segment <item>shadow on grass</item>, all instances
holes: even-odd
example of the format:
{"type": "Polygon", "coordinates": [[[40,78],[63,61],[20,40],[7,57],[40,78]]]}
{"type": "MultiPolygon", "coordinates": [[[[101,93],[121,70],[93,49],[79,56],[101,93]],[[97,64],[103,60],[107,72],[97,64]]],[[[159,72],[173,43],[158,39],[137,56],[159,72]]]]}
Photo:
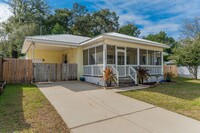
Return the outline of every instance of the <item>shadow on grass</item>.
{"type": "Polygon", "coordinates": [[[12,84],[14,85],[6,85],[4,92],[0,95],[0,132],[10,132],[23,131],[30,128],[30,124],[27,123],[24,117],[23,106],[23,89],[22,87],[26,85],[16,85],[12,84]]]}
{"type": "Polygon", "coordinates": [[[189,100],[193,100],[199,98],[200,98],[200,80],[195,80],[184,78],[174,78],[174,81],[178,82],[176,83],[162,83],[157,86],[153,88],[148,88],[140,91],[153,92],[159,93],[163,94],[178,98],[189,100]]]}

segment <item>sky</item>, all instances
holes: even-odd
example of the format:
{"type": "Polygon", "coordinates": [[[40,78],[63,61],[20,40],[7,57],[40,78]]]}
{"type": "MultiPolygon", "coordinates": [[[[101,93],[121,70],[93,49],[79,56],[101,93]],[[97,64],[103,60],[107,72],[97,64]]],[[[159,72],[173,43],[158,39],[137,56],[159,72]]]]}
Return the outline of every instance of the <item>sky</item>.
{"type": "MultiPolygon", "coordinates": [[[[134,23],[138,26],[141,31],[141,37],[152,33],[154,34],[160,31],[165,31],[168,35],[173,37],[177,40],[180,36],[180,29],[184,19],[192,18],[196,17],[200,18],[200,0],[47,0],[52,9],[61,8],[72,8],[74,2],[78,3],[86,6],[89,11],[95,11],[107,8],[111,10],[116,12],[119,17],[119,22],[121,26],[128,23],[134,23]]],[[[12,14],[9,9],[9,6],[1,2],[3,0],[0,0],[0,18],[0,22],[5,21],[12,14]]]]}

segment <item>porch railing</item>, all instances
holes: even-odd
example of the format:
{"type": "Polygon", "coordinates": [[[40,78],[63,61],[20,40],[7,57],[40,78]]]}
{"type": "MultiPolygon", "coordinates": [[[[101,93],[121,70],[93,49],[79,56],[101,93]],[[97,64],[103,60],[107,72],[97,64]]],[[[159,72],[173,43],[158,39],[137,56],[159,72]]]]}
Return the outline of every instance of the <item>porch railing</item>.
{"type": "Polygon", "coordinates": [[[89,76],[103,76],[103,65],[86,65],[82,67],[84,68],[83,69],[84,75],[89,76]]]}
{"type": "MultiPolygon", "coordinates": [[[[83,68],[84,75],[89,76],[103,76],[103,65],[84,65],[83,68]]],[[[133,67],[131,68],[136,69],[137,66],[135,65],[119,65],[117,66],[113,64],[114,65],[107,65],[108,67],[112,67],[118,71],[118,76],[121,77],[129,76],[130,72],[130,67],[133,67]]],[[[141,67],[143,67],[149,70],[148,73],[149,71],[150,75],[162,75],[162,66],[155,66],[157,65],[153,66],[141,65],[141,67]]]]}
{"type": "Polygon", "coordinates": [[[129,66],[129,75],[131,78],[131,79],[135,81],[135,84],[137,84],[137,80],[138,82],[137,77],[137,71],[131,66],[129,66]]]}
{"type": "Polygon", "coordinates": [[[162,66],[158,66],[154,65],[150,66],[142,66],[141,64],[141,67],[143,67],[149,70],[150,71],[148,71],[150,75],[162,75],[162,66]]]}

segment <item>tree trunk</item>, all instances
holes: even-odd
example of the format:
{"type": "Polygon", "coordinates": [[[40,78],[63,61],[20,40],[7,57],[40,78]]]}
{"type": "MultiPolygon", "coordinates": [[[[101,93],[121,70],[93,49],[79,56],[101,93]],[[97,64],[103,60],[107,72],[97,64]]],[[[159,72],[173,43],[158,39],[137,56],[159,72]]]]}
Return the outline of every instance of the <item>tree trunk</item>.
{"type": "Polygon", "coordinates": [[[198,66],[189,66],[187,67],[189,71],[191,76],[193,79],[197,79],[198,75],[198,66]]]}

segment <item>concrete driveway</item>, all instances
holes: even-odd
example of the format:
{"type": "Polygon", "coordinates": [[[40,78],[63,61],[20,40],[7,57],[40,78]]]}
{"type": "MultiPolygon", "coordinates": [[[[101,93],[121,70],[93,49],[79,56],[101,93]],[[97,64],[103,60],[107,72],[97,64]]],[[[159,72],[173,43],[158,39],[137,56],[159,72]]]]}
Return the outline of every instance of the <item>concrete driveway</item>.
{"type": "Polygon", "coordinates": [[[138,133],[200,133],[200,122],[196,120],[174,113],[147,103],[142,102],[122,95],[116,93],[116,90],[106,90],[102,89],[97,86],[92,85],[75,81],[71,81],[69,82],[61,82],[41,84],[36,84],[39,88],[48,99],[58,112],[66,123],[70,129],[74,133],[138,133]]]}

